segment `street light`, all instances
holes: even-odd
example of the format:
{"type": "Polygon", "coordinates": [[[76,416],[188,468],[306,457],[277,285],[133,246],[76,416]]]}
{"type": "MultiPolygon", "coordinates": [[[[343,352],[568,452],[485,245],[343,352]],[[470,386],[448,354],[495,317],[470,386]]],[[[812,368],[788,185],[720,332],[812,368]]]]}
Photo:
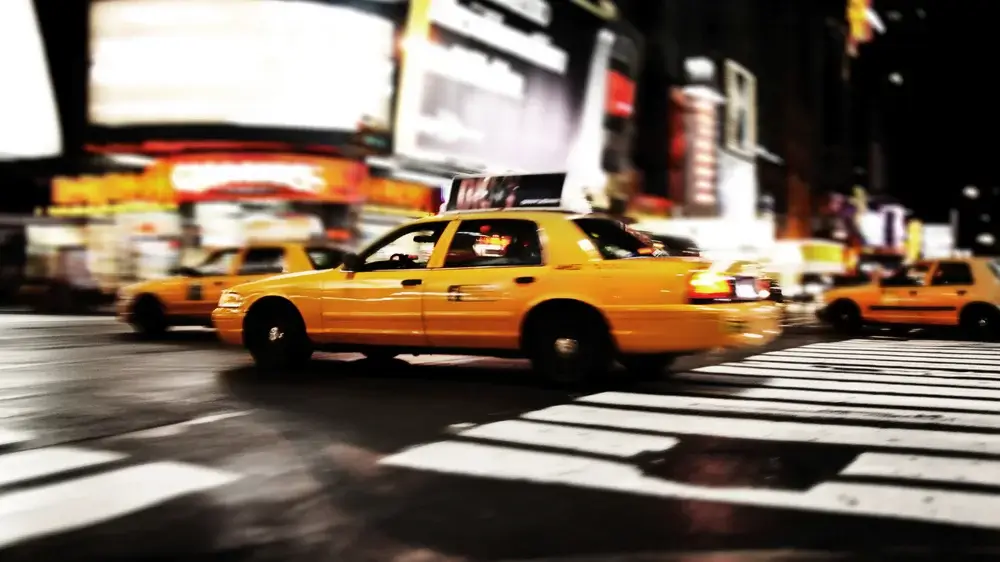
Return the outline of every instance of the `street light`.
{"type": "Polygon", "coordinates": [[[977,199],[979,196],[979,191],[977,187],[970,185],[963,188],[963,195],[970,199],[977,199]]]}

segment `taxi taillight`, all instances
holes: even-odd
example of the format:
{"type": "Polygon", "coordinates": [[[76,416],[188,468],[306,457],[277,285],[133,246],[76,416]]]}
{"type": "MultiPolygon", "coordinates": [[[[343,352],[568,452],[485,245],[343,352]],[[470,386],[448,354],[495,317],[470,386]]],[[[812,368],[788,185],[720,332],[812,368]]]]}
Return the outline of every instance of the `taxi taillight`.
{"type": "Polygon", "coordinates": [[[735,288],[732,277],[709,271],[699,271],[692,274],[688,281],[687,293],[689,301],[693,303],[703,303],[721,300],[731,300],[735,295],[735,288]]]}

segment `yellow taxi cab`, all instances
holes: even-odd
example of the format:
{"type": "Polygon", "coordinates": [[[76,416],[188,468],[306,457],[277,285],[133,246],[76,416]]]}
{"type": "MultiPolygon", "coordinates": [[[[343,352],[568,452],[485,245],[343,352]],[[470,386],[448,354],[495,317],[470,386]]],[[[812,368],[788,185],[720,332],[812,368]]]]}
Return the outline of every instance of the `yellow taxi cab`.
{"type": "Polygon", "coordinates": [[[600,375],[617,359],[633,375],[661,374],[675,357],[714,349],[767,344],[780,334],[780,309],[768,300],[759,278],[712,268],[711,263],[698,258],[663,257],[621,223],[610,218],[553,210],[507,209],[447,213],[422,219],[394,230],[360,253],[345,256],[343,267],[330,271],[285,275],[233,287],[223,293],[212,318],[222,341],[247,347],[259,369],[274,372],[304,364],[315,350],[360,352],[375,360],[403,354],[437,353],[528,358],[539,372],[559,382],[576,382],[600,375]]]}
{"type": "Polygon", "coordinates": [[[293,243],[270,243],[240,248],[226,248],[213,251],[199,266],[178,268],[171,277],[132,284],[121,288],[118,293],[116,308],[119,319],[131,325],[140,334],[149,337],[161,335],[172,326],[211,326],[211,314],[224,290],[235,285],[284,273],[328,269],[340,265],[344,252],[337,249],[293,243]]]}
{"type": "Polygon", "coordinates": [[[864,285],[832,289],[822,296],[823,305],[817,315],[840,332],[855,333],[867,325],[884,325],[900,327],[927,326],[943,326],[960,327],[970,336],[979,339],[995,339],[1000,331],[1000,261],[990,258],[958,258],[922,261],[902,267],[888,276],[872,280],[864,285]]]}

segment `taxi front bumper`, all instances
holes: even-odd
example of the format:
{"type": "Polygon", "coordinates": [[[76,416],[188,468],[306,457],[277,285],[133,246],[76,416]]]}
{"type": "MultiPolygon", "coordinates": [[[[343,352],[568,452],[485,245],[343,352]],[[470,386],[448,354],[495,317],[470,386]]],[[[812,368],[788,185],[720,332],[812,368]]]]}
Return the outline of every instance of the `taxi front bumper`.
{"type": "Polygon", "coordinates": [[[243,322],[245,315],[241,310],[229,308],[216,308],[212,314],[212,323],[216,330],[219,339],[224,343],[232,345],[243,345],[243,322]]]}

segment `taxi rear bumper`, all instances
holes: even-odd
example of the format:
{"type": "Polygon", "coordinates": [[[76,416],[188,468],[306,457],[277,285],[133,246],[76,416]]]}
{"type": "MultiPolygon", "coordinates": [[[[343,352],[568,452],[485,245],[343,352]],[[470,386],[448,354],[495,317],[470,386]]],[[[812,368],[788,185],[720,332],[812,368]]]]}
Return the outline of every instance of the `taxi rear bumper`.
{"type": "Polygon", "coordinates": [[[218,337],[223,343],[242,346],[243,344],[243,327],[244,313],[238,310],[227,308],[216,308],[212,314],[212,323],[216,330],[218,337]]]}
{"type": "Polygon", "coordinates": [[[781,305],[771,302],[741,303],[702,305],[682,305],[636,314],[629,314],[630,321],[612,323],[627,328],[614,330],[620,353],[687,353],[722,348],[742,348],[768,345],[781,335],[782,310],[781,305]]]}

